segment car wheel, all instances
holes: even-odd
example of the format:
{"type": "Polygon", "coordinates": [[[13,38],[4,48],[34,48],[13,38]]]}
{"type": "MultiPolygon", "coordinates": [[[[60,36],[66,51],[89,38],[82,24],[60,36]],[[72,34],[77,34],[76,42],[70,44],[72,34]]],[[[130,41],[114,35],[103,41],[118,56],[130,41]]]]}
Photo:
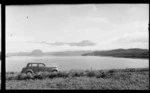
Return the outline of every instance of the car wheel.
{"type": "Polygon", "coordinates": [[[33,77],[33,73],[29,71],[26,73],[26,74],[31,77],[33,77]]]}

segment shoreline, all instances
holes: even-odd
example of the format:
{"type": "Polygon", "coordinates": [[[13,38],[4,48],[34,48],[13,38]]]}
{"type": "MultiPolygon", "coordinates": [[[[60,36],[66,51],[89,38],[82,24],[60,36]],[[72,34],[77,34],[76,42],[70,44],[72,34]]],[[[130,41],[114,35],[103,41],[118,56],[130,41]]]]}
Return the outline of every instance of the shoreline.
{"type": "Polygon", "coordinates": [[[133,57],[119,56],[107,56],[97,55],[99,56],[91,55],[83,55],[73,56],[75,55],[69,56],[48,56],[44,55],[46,56],[6,56],[6,58],[13,57],[84,57],[88,56],[93,57],[105,57],[118,58],[122,58],[135,59],[142,59],[149,60],[149,57],[133,57]]]}

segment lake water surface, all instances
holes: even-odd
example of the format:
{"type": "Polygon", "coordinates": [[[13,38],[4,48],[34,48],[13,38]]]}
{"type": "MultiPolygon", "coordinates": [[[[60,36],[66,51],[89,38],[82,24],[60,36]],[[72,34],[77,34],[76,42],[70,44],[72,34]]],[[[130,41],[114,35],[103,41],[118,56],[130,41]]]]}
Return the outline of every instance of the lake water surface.
{"type": "Polygon", "coordinates": [[[149,60],[147,59],[140,59],[122,58],[109,57],[91,56],[65,56],[61,57],[55,56],[48,56],[38,57],[20,56],[11,56],[6,58],[6,72],[10,71],[19,72],[21,71],[23,67],[25,67],[27,63],[32,62],[42,62],[46,64],[46,66],[55,65],[57,65],[59,69],[64,70],[77,69],[81,69],[85,70],[90,69],[92,68],[93,70],[108,69],[112,69],[133,68],[138,68],[149,67],[149,60]]]}
{"type": "Polygon", "coordinates": [[[0,73],[1,71],[1,59],[0,61],[0,73]]]}

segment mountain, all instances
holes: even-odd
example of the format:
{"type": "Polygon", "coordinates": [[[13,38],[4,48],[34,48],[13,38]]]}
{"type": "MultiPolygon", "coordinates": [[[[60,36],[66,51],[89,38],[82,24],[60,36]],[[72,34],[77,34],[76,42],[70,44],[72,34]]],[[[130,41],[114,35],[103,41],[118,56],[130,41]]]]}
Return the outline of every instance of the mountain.
{"type": "Polygon", "coordinates": [[[7,53],[7,55],[6,53],[7,57],[12,56],[81,56],[83,54],[88,53],[93,51],[67,51],[53,52],[45,52],[45,53],[38,49],[35,49],[37,50],[33,50],[32,52],[23,52],[11,53],[7,53]]]}
{"type": "Polygon", "coordinates": [[[149,58],[149,50],[147,49],[133,48],[129,49],[118,49],[103,51],[96,51],[88,53],[82,54],[82,56],[107,56],[118,57],[133,58],[149,58]]]}
{"type": "Polygon", "coordinates": [[[61,52],[46,52],[45,55],[56,56],[81,56],[83,54],[88,53],[93,51],[63,51],[61,52]]]}
{"type": "Polygon", "coordinates": [[[32,56],[43,56],[44,54],[41,50],[37,49],[35,50],[34,50],[30,53],[27,55],[32,56]]]}
{"type": "Polygon", "coordinates": [[[37,49],[35,50],[34,50],[31,52],[22,52],[10,53],[5,54],[8,56],[43,56],[44,54],[41,50],[37,49]]]}

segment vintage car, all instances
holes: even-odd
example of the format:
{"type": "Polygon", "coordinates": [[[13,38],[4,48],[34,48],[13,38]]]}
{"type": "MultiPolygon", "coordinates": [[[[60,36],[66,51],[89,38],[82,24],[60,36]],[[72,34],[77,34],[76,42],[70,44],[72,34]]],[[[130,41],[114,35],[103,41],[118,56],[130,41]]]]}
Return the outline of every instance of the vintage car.
{"type": "Polygon", "coordinates": [[[21,72],[22,73],[33,75],[38,72],[58,72],[59,70],[57,66],[45,67],[47,66],[43,63],[29,63],[26,65],[27,66],[23,68],[21,72]]]}

